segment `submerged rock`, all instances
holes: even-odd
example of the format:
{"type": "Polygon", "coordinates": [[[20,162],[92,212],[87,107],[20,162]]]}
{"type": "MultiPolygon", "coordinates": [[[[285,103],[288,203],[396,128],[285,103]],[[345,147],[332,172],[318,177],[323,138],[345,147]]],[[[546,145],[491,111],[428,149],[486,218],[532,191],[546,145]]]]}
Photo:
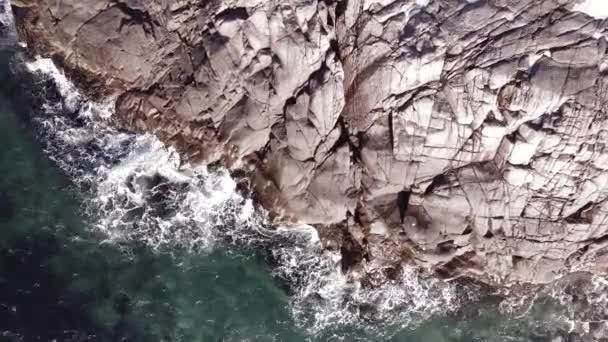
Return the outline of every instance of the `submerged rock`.
{"type": "Polygon", "coordinates": [[[323,227],[354,227],[346,218],[354,218],[363,235],[344,242],[343,250],[368,254],[348,257],[352,262],[374,264],[374,254],[383,256],[377,260],[405,260],[453,277],[464,274],[490,281],[544,283],[572,270],[607,271],[608,232],[608,81],[608,22],[579,11],[592,7],[568,0],[433,0],[429,1],[383,0],[196,1],[52,0],[14,0],[21,35],[33,50],[53,55],[85,85],[98,84],[93,91],[118,93],[116,110],[130,126],[152,130],[194,159],[253,170],[251,180],[261,203],[280,217],[323,227]]]}

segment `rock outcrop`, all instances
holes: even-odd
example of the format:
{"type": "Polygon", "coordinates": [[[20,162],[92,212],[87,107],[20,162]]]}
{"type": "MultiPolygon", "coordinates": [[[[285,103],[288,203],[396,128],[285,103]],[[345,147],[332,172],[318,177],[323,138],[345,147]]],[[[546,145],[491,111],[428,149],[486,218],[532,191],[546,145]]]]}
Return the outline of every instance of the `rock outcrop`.
{"type": "Polygon", "coordinates": [[[402,262],[413,262],[447,277],[470,274],[487,281],[544,283],[572,270],[608,271],[608,22],[577,11],[578,2],[566,0],[177,0],[13,0],[22,36],[32,47],[57,58],[67,68],[103,83],[102,89],[117,93],[116,112],[132,126],[152,131],[198,160],[248,170],[261,203],[280,218],[316,225],[330,248],[343,248],[358,268],[368,272],[402,262]]]}

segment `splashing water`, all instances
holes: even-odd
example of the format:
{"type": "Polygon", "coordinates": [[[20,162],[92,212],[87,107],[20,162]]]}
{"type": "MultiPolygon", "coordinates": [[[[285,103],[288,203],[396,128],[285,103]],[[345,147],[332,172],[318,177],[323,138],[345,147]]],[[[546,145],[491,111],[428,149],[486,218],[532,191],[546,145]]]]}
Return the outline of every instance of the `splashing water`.
{"type": "Polygon", "coordinates": [[[272,225],[267,222],[265,213],[236,191],[236,183],[226,170],[209,171],[203,166],[191,165],[183,161],[174,149],[163,144],[155,136],[118,130],[114,124],[110,102],[101,106],[85,99],[49,59],[38,59],[28,64],[29,71],[51,78],[56,85],[60,101],[47,103],[42,114],[33,119],[40,128],[40,138],[48,155],[79,185],[88,189],[91,195],[87,203],[87,211],[98,219],[95,228],[104,233],[108,242],[127,246],[131,243],[141,243],[161,253],[178,249],[193,253],[209,253],[219,241],[228,241],[240,245],[254,245],[268,251],[274,262],[273,274],[289,285],[291,292],[291,309],[296,321],[316,335],[334,327],[362,324],[368,321],[381,322],[385,326],[405,326],[453,308],[453,288],[439,280],[423,279],[417,271],[404,269],[402,278],[376,288],[367,289],[344,274],[340,268],[340,254],[322,249],[316,230],[308,225],[290,226],[272,225]]]}
{"type": "MultiPolygon", "coordinates": [[[[416,269],[404,267],[398,272],[399,276],[376,287],[367,286],[341,271],[339,253],[322,249],[316,229],[306,225],[279,225],[268,222],[265,212],[236,191],[236,183],[226,170],[209,170],[203,166],[189,164],[171,147],[165,145],[152,135],[136,133],[118,129],[113,117],[112,100],[100,105],[85,99],[49,59],[38,59],[26,65],[30,71],[53,81],[55,88],[46,90],[56,94],[32,120],[47,154],[79,187],[87,191],[86,212],[96,219],[95,230],[102,233],[106,242],[128,250],[130,246],[142,244],[159,253],[172,253],[177,250],[189,253],[209,253],[216,248],[233,248],[237,246],[252,246],[267,253],[273,265],[272,272],[275,278],[288,285],[290,294],[290,310],[295,322],[314,336],[327,336],[328,332],[350,327],[366,330],[387,339],[400,329],[410,329],[431,318],[455,313],[479,297],[471,290],[463,297],[457,285],[428,277],[416,269]]],[[[608,280],[595,276],[584,289],[584,294],[572,294],[555,284],[525,297],[508,297],[501,305],[504,314],[524,317],[534,316],[533,310],[549,298],[565,309],[550,311],[560,313],[550,316],[536,317],[536,321],[556,326],[570,321],[569,330],[583,335],[596,336],[606,331],[608,280]]]]}

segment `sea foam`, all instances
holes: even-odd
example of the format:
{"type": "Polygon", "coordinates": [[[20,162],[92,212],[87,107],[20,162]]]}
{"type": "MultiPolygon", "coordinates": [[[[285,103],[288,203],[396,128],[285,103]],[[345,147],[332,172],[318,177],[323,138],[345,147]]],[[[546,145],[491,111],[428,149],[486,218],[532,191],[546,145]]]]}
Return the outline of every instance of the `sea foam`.
{"type": "MultiPolygon", "coordinates": [[[[264,210],[239,193],[235,182],[226,169],[211,170],[201,165],[193,165],[183,159],[175,149],[162,143],[155,136],[118,129],[113,113],[113,98],[101,104],[88,101],[50,60],[39,58],[28,64],[28,69],[40,77],[52,80],[60,97],[59,101],[50,100],[32,118],[46,153],[87,194],[86,209],[95,223],[92,228],[102,234],[104,241],[123,249],[142,244],[159,253],[185,252],[190,253],[208,253],[215,248],[237,248],[241,246],[252,246],[266,252],[272,262],[274,276],[289,287],[291,312],[296,323],[317,337],[343,327],[356,327],[388,338],[396,330],[413,327],[430,318],[457,312],[465,304],[456,285],[431,277],[416,269],[403,266],[398,277],[374,287],[365,286],[351,275],[342,273],[340,252],[324,250],[315,228],[307,225],[278,224],[270,222],[264,210]]],[[[606,305],[607,280],[598,277],[588,289],[591,305],[606,305]]],[[[513,298],[502,303],[503,311],[515,317],[517,309],[530,308],[538,299],[538,293],[518,302],[513,298]]],[[[565,311],[560,322],[577,322],[570,325],[584,333],[590,322],[576,316],[576,312],[565,311]]],[[[568,298],[550,290],[546,295],[568,305],[568,298]]],[[[477,299],[474,293],[467,300],[477,299]]]]}

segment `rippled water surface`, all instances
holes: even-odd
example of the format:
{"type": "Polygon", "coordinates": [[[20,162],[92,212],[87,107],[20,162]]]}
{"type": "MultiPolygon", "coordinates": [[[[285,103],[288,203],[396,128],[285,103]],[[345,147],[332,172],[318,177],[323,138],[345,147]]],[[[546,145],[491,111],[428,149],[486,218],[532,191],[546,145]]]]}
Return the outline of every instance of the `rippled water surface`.
{"type": "Polygon", "coordinates": [[[601,334],[583,338],[571,332],[599,331],[607,315],[605,294],[608,283],[597,277],[588,289],[571,291],[563,284],[527,297],[503,297],[482,291],[474,285],[447,283],[427,277],[412,269],[404,269],[399,278],[371,290],[353,281],[340,272],[340,255],[322,249],[312,227],[268,224],[264,212],[238,191],[239,183],[222,170],[212,170],[185,163],[176,152],[149,135],[118,129],[110,106],[86,101],[48,59],[28,61],[27,70],[33,76],[26,88],[33,91],[40,104],[32,103],[3,63],[0,105],[0,308],[0,340],[17,341],[430,341],[568,341],[599,340],[601,334]],[[588,310],[593,311],[594,322],[585,321],[588,310]]]}
{"type": "Polygon", "coordinates": [[[144,245],[131,244],[125,249],[111,243],[102,243],[106,237],[92,229],[95,222],[84,214],[84,196],[73,185],[41,152],[39,146],[32,143],[25,126],[5,103],[1,106],[0,139],[1,146],[0,185],[3,218],[0,228],[0,330],[9,339],[31,341],[70,340],[117,341],[123,338],[135,341],[182,341],[303,340],[303,336],[291,323],[285,293],[276,286],[266,262],[249,251],[230,251],[219,248],[205,254],[187,253],[159,253],[144,245]]]}

